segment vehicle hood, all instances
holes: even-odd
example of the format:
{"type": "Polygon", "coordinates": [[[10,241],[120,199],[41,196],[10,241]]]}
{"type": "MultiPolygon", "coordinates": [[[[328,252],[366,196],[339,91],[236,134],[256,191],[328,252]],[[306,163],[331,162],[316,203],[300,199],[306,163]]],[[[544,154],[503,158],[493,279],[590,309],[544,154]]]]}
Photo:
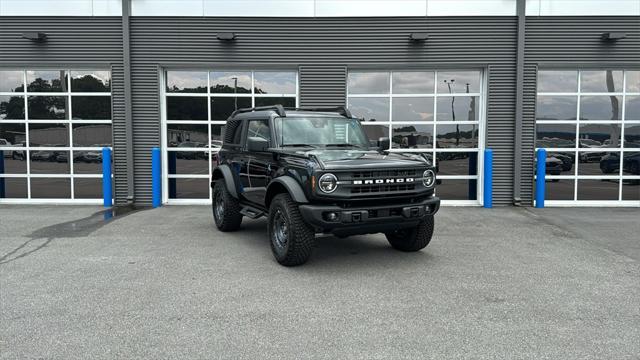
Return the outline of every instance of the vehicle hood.
{"type": "Polygon", "coordinates": [[[316,149],[308,151],[302,151],[306,156],[318,159],[322,168],[329,170],[365,169],[410,167],[421,167],[430,166],[430,164],[422,155],[418,154],[386,153],[381,153],[377,151],[360,150],[352,149],[316,149]]]}

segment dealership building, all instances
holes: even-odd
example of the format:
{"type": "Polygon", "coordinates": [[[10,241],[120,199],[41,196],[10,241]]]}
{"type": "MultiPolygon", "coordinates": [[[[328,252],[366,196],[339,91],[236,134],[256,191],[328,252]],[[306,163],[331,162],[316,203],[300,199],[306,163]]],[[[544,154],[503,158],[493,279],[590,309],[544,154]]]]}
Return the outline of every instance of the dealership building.
{"type": "Polygon", "coordinates": [[[322,107],[347,106],[362,122],[373,143],[383,136],[391,139],[390,151],[423,153],[437,165],[441,182],[436,190],[445,205],[482,205],[485,177],[484,150],[493,150],[493,205],[534,205],[536,149],[546,149],[546,206],[640,206],[640,0],[143,0],[0,0],[0,203],[102,204],[102,148],[113,149],[114,203],[148,205],[152,199],[152,148],[162,149],[162,201],[167,204],[210,204],[211,191],[209,183],[227,117],[237,108],[281,104],[286,107],[322,107]]]}

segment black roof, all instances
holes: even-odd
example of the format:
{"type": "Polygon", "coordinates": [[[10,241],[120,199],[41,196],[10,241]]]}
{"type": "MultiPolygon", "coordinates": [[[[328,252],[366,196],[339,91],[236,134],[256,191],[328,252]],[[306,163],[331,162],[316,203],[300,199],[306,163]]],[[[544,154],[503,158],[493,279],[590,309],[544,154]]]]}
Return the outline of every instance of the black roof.
{"type": "Polygon", "coordinates": [[[297,115],[308,115],[312,113],[316,116],[334,116],[339,115],[348,118],[352,118],[352,116],[348,109],[342,106],[336,107],[315,107],[285,108],[281,105],[275,105],[271,106],[265,106],[259,107],[238,109],[231,114],[229,120],[238,120],[254,118],[263,116],[267,114],[282,117],[297,115]]]}

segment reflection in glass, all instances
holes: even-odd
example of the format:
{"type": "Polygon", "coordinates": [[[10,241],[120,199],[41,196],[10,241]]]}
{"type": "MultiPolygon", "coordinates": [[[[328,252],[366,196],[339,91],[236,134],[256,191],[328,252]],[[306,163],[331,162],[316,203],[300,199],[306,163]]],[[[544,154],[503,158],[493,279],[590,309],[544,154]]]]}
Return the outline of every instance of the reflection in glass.
{"type": "Polygon", "coordinates": [[[576,126],[572,124],[548,124],[538,123],[536,126],[536,147],[541,148],[571,148],[575,147],[576,133],[576,126]]]}
{"type": "Polygon", "coordinates": [[[167,71],[166,78],[167,76],[167,86],[166,91],[169,93],[207,93],[207,72],[185,71],[167,71]]]}
{"type": "Polygon", "coordinates": [[[30,172],[33,174],[70,174],[69,151],[53,150],[30,150],[30,172]]]}
{"type": "Polygon", "coordinates": [[[209,180],[197,178],[198,179],[171,179],[175,185],[170,187],[169,198],[176,199],[209,199],[209,180]]]}
{"type": "Polygon", "coordinates": [[[45,198],[68,199],[71,197],[71,186],[69,178],[31,178],[31,198],[45,198]]]}
{"type": "Polygon", "coordinates": [[[627,148],[631,148],[640,149],[640,124],[625,124],[624,147],[627,148]]]}
{"type": "Polygon", "coordinates": [[[284,107],[296,108],[296,101],[295,97],[256,97],[254,101],[256,107],[262,106],[277,105],[281,105],[284,107]]]}
{"type": "Polygon", "coordinates": [[[14,146],[18,145],[23,146],[26,139],[25,124],[13,123],[0,123],[0,147],[7,146],[14,146]]]}
{"type": "Polygon", "coordinates": [[[577,96],[545,96],[537,95],[536,114],[536,120],[575,120],[577,117],[577,96]]]}
{"type": "Polygon", "coordinates": [[[640,120],[640,96],[631,96],[627,95],[626,98],[625,116],[625,120],[640,120]]]}
{"type": "Polygon", "coordinates": [[[584,148],[621,148],[621,124],[581,124],[579,130],[580,133],[579,138],[579,147],[584,148]]]}
{"type": "Polygon", "coordinates": [[[98,178],[74,178],[74,197],[78,199],[103,199],[102,184],[102,180],[98,178]]]}
{"type": "Polygon", "coordinates": [[[392,117],[393,121],[433,121],[433,115],[434,97],[421,97],[399,98],[393,98],[393,110],[392,117]]]}
{"type": "Polygon", "coordinates": [[[207,97],[178,97],[166,96],[167,106],[167,120],[207,120],[208,116],[207,97]]]}
{"type": "Polygon", "coordinates": [[[459,93],[480,93],[480,71],[457,71],[453,72],[443,71],[437,73],[438,81],[437,90],[438,94],[459,93]]]}
{"type": "Polygon", "coordinates": [[[28,96],[28,113],[29,119],[54,120],[59,120],[68,119],[68,114],[66,110],[68,106],[68,97],[64,96],[28,96]]]}
{"type": "Polygon", "coordinates": [[[69,146],[69,135],[68,124],[52,123],[32,123],[28,125],[29,127],[29,146],[34,147],[39,147],[43,146],[52,147],[64,147],[69,146]]]}
{"type": "Polygon", "coordinates": [[[573,175],[575,171],[574,165],[575,165],[575,152],[561,152],[549,151],[547,152],[546,169],[546,174],[551,175],[573,175]]]}
{"type": "Polygon", "coordinates": [[[208,142],[208,132],[207,125],[189,124],[167,124],[167,141],[169,147],[197,148],[201,147],[205,147],[208,142]]]}
{"type": "Polygon", "coordinates": [[[111,80],[110,71],[105,71],[80,70],[76,71],[71,71],[71,92],[110,92],[111,88],[111,80]]]}
{"type": "Polygon", "coordinates": [[[433,148],[433,125],[395,125],[392,129],[392,148],[410,149],[423,148],[433,148]]]}
{"type": "Polygon", "coordinates": [[[393,72],[393,83],[392,94],[432,94],[434,90],[435,75],[434,72],[410,71],[405,72],[393,72]]]}
{"type": "Polygon", "coordinates": [[[390,72],[350,72],[348,75],[348,90],[349,94],[389,94],[390,72]]]}
{"type": "Polygon", "coordinates": [[[73,150],[73,156],[74,174],[102,174],[102,149],[97,149],[93,150],[73,150]]]}
{"type": "Polygon", "coordinates": [[[0,92],[20,92],[24,91],[23,78],[23,71],[18,71],[11,70],[7,71],[0,71],[0,92]]]}
{"type": "Polygon", "coordinates": [[[619,180],[615,179],[605,179],[591,180],[581,179],[578,180],[577,193],[577,200],[619,200],[619,180]]]}
{"type": "Polygon", "coordinates": [[[0,120],[25,120],[24,97],[20,96],[0,96],[0,120]]]}
{"type": "Polygon", "coordinates": [[[574,70],[540,70],[538,73],[538,92],[563,92],[574,93],[578,91],[578,72],[574,70]]]}
{"type": "Polygon", "coordinates": [[[436,155],[438,175],[477,175],[478,165],[477,161],[478,157],[477,152],[438,152],[436,155]]]}
{"type": "Polygon", "coordinates": [[[635,201],[640,201],[640,180],[624,179],[622,187],[622,200],[635,201]]]}
{"type": "Polygon", "coordinates": [[[211,108],[212,120],[217,121],[223,121],[228,119],[228,118],[235,110],[245,108],[250,108],[252,102],[250,97],[212,97],[211,102],[211,108]]]}
{"type": "Polygon", "coordinates": [[[604,174],[609,175],[619,175],[620,161],[620,152],[579,152],[580,160],[578,175],[600,175],[604,174]]]}
{"type": "Polygon", "coordinates": [[[438,124],[436,127],[436,148],[473,148],[478,147],[478,131],[476,125],[467,124],[461,125],[442,125],[438,124]]]}
{"type": "Polygon", "coordinates": [[[112,124],[72,124],[73,134],[73,146],[86,147],[96,147],[101,148],[106,147],[110,147],[112,143],[112,124]]]}
{"type": "Polygon", "coordinates": [[[436,195],[443,200],[477,200],[477,180],[473,179],[444,179],[440,178],[440,184],[436,188],[436,195]]]}
{"type": "Polygon", "coordinates": [[[622,113],[622,96],[581,96],[580,113],[580,120],[620,120],[622,113]]]}
{"type": "Polygon", "coordinates": [[[7,174],[27,174],[26,157],[26,150],[13,150],[10,148],[4,147],[0,143],[0,175],[7,174]]]}
{"type": "Polygon", "coordinates": [[[640,151],[625,151],[623,154],[623,175],[640,176],[640,151]]]}
{"type": "Polygon", "coordinates": [[[622,92],[623,76],[623,70],[600,70],[596,71],[581,71],[581,92],[622,92]]]}
{"type": "Polygon", "coordinates": [[[13,199],[23,199],[27,198],[27,178],[6,178],[0,177],[0,198],[13,199]]]}
{"type": "Polygon", "coordinates": [[[254,78],[255,94],[296,94],[296,72],[254,72],[254,78]]]}
{"type": "Polygon", "coordinates": [[[626,71],[626,92],[640,93],[640,71],[626,71]]]}
{"type": "Polygon", "coordinates": [[[209,155],[207,151],[171,151],[167,153],[168,159],[168,174],[174,175],[177,174],[185,174],[189,175],[198,174],[209,174],[209,155]]]}
{"type": "Polygon", "coordinates": [[[353,115],[358,118],[362,118],[366,121],[389,121],[389,98],[348,98],[349,104],[348,106],[353,115]]]}
{"type": "Polygon", "coordinates": [[[211,139],[210,146],[212,150],[216,150],[220,148],[222,146],[223,142],[224,132],[225,126],[223,125],[213,124],[215,125],[211,125],[211,139]]]}
{"type": "Polygon", "coordinates": [[[71,101],[72,105],[72,115],[73,119],[94,120],[111,120],[111,96],[73,96],[71,101]]]}
{"type": "Polygon", "coordinates": [[[383,137],[388,138],[389,136],[389,126],[385,125],[372,125],[364,124],[363,128],[369,140],[369,145],[373,147],[377,147],[379,139],[383,137]]]}
{"type": "Polygon", "coordinates": [[[574,194],[575,180],[571,179],[547,179],[545,183],[545,200],[574,200],[574,194]]]}
{"type": "Polygon", "coordinates": [[[211,72],[210,75],[211,93],[251,93],[251,72],[211,72]]]}
{"type": "Polygon", "coordinates": [[[64,92],[68,91],[67,84],[67,75],[65,70],[27,70],[26,75],[27,79],[27,90],[30,92],[64,92]]]}
{"type": "Polygon", "coordinates": [[[437,121],[478,121],[478,97],[473,97],[459,96],[453,97],[444,96],[438,97],[437,104],[437,121]]]}

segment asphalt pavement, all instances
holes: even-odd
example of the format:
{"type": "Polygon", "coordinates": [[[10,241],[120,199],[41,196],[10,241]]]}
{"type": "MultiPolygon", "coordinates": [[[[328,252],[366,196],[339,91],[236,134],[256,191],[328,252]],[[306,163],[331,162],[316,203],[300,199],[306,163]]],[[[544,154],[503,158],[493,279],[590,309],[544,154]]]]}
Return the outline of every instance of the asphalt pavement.
{"type": "Polygon", "coordinates": [[[565,209],[481,208],[445,207],[437,214],[434,240],[424,251],[408,254],[392,250],[382,235],[318,239],[316,251],[306,266],[283,268],[273,260],[266,237],[266,220],[246,220],[238,233],[220,233],[213,227],[210,208],[178,206],[123,212],[107,220],[99,207],[5,206],[0,206],[0,359],[299,359],[306,358],[467,359],[636,359],[640,358],[640,209],[609,208],[565,209]]]}

